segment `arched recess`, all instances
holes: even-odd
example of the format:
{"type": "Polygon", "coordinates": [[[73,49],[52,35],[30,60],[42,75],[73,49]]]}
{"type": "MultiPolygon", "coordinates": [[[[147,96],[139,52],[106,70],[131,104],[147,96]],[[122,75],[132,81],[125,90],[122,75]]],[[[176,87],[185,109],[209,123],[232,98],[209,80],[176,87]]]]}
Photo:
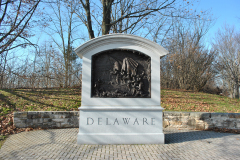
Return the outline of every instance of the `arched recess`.
{"type": "Polygon", "coordinates": [[[91,97],[100,98],[151,98],[151,57],[145,54],[138,51],[133,50],[119,49],[115,49],[111,50],[103,51],[92,56],[91,83],[91,97]]]}

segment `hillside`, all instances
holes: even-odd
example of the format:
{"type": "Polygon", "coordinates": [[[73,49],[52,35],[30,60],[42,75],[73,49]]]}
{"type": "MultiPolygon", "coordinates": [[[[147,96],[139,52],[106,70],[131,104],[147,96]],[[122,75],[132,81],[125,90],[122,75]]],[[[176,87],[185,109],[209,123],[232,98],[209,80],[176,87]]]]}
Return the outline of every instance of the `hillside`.
{"type": "MultiPolygon", "coordinates": [[[[15,128],[13,125],[13,112],[16,111],[77,111],[79,106],[81,105],[81,93],[79,89],[67,88],[57,88],[52,89],[38,89],[34,90],[28,89],[4,89],[0,90],[0,148],[4,141],[3,141],[8,135],[25,131],[29,131],[34,129],[31,128],[22,129],[20,128],[15,128]]],[[[181,111],[204,112],[229,112],[236,113],[240,112],[240,100],[228,98],[226,97],[215,95],[198,92],[188,91],[182,91],[162,89],[161,94],[162,107],[165,108],[165,111],[181,111]]]]}
{"type": "Polygon", "coordinates": [[[161,95],[161,100],[162,104],[161,105],[166,111],[170,110],[171,111],[179,111],[200,112],[221,112],[226,113],[224,112],[231,113],[239,113],[240,111],[240,100],[238,99],[234,99],[218,95],[210,94],[199,92],[187,91],[167,90],[162,90],[161,95]]]}
{"type": "Polygon", "coordinates": [[[8,89],[0,90],[0,106],[1,106],[0,110],[2,110],[2,115],[12,111],[66,111],[77,110],[77,109],[81,104],[80,90],[78,89],[66,88],[57,88],[52,89],[37,89],[33,91],[34,90],[28,89],[8,89]]]}
{"type": "MultiPolygon", "coordinates": [[[[67,88],[57,88],[52,89],[37,89],[33,91],[30,89],[6,89],[0,90],[0,116],[3,116],[14,111],[73,111],[77,111],[79,106],[81,105],[81,95],[79,89],[67,88]]],[[[240,100],[230,98],[222,96],[203,93],[199,92],[187,91],[169,90],[163,89],[161,92],[161,99],[162,103],[161,106],[167,111],[183,111],[206,112],[230,112],[235,113],[240,112],[240,100]]]]}

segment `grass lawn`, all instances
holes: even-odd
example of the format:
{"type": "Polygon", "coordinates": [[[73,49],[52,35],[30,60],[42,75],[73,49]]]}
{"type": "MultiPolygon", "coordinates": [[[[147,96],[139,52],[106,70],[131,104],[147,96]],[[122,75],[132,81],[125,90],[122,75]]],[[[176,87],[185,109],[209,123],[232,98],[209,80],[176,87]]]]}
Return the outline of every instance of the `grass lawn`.
{"type": "Polygon", "coordinates": [[[37,89],[33,91],[30,89],[8,89],[0,90],[0,107],[1,115],[4,115],[10,112],[15,111],[70,111],[77,110],[81,103],[80,89],[64,88],[58,88],[56,89],[37,89]]]}
{"type": "Polygon", "coordinates": [[[240,100],[238,99],[234,99],[222,96],[211,94],[204,93],[200,92],[186,91],[165,90],[164,91],[164,88],[161,92],[161,106],[166,109],[164,110],[167,111],[179,111],[200,112],[208,112],[239,113],[240,111],[240,100]]]}
{"type": "Polygon", "coordinates": [[[7,137],[8,136],[4,136],[0,135],[0,150],[5,141],[7,137]]]}

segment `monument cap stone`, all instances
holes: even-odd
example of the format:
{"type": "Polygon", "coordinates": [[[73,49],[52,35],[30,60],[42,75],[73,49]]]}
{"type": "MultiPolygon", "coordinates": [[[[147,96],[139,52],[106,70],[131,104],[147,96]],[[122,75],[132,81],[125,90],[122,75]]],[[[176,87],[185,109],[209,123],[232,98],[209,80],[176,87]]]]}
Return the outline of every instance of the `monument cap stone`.
{"type": "Polygon", "coordinates": [[[162,57],[168,53],[168,51],[161,46],[154,42],[144,38],[138,36],[127,34],[107,34],[109,35],[105,35],[98,37],[97,37],[86,42],[75,49],[75,51],[80,58],[84,58],[83,57],[86,53],[91,54],[91,53],[96,54],[95,50],[96,48],[98,53],[99,52],[106,50],[114,49],[116,48],[129,49],[141,51],[144,49],[146,49],[156,54],[160,56],[158,57],[162,57]]]}

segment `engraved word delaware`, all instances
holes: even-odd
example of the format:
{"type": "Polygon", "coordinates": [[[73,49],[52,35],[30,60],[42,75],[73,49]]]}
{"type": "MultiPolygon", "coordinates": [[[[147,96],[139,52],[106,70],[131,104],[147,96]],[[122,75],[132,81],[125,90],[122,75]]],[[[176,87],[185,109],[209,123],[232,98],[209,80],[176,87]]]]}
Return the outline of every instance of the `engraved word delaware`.
{"type": "Polygon", "coordinates": [[[117,119],[119,118],[111,119],[107,118],[105,119],[104,117],[105,122],[103,122],[103,118],[99,117],[98,119],[97,117],[97,120],[91,117],[88,117],[87,120],[87,125],[94,125],[92,124],[99,125],[155,125],[155,118],[149,118],[151,119],[145,118],[140,119],[136,118],[123,118],[121,119],[122,118],[117,119]]]}

